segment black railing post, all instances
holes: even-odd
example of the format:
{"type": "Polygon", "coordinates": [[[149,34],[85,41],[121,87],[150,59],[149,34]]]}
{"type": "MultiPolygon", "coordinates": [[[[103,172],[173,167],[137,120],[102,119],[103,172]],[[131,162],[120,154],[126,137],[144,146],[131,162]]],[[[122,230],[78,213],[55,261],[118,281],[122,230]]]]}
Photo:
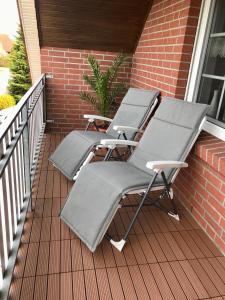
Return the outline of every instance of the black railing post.
{"type": "Polygon", "coordinates": [[[47,108],[46,93],[46,75],[44,75],[42,79],[43,93],[43,123],[46,123],[47,117],[47,108]]]}
{"type": "Polygon", "coordinates": [[[23,122],[26,122],[26,124],[22,134],[23,138],[23,142],[24,162],[24,168],[25,188],[25,198],[28,199],[29,205],[28,204],[28,209],[30,212],[32,208],[31,185],[31,177],[30,160],[29,141],[29,133],[28,114],[28,106],[27,104],[23,106],[22,113],[22,118],[23,122]]]}

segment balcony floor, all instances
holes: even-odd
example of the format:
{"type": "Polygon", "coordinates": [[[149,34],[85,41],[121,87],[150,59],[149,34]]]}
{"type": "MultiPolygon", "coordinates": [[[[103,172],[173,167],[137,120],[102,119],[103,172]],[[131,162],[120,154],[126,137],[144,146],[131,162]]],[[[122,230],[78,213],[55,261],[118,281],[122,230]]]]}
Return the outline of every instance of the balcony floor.
{"type": "MultiPolygon", "coordinates": [[[[154,208],[144,208],[137,223],[136,223],[122,254],[115,250],[105,239],[93,255],[57,216],[71,187],[71,183],[48,163],[48,157],[60,140],[61,135],[46,135],[42,145],[33,192],[34,212],[28,213],[25,224],[9,294],[9,299],[38,299],[52,299],[56,300],[83,299],[178,299],[225,299],[225,259],[184,208],[179,204],[180,222],[173,220],[154,208]]],[[[115,235],[120,235],[132,214],[132,208],[122,208],[116,216],[109,231],[115,235]]]]}

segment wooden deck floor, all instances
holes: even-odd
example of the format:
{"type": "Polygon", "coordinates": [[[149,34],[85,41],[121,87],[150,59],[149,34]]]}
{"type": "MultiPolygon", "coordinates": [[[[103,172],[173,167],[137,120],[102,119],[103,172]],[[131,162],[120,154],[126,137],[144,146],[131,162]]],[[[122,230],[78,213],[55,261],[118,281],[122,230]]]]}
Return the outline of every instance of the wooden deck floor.
{"type": "MultiPolygon", "coordinates": [[[[120,253],[104,240],[93,255],[57,216],[72,184],[48,163],[48,157],[60,140],[60,135],[46,135],[42,146],[33,193],[33,199],[35,206],[33,213],[28,213],[23,233],[8,299],[35,300],[46,299],[51,300],[110,299],[210,299],[225,300],[225,259],[208,238],[193,220],[184,208],[180,207],[179,211],[181,218],[180,222],[171,219],[156,209],[145,207],[133,229],[123,253],[120,253]]],[[[122,209],[116,216],[110,228],[111,234],[118,235],[122,233],[132,214],[132,208],[122,209]]]]}

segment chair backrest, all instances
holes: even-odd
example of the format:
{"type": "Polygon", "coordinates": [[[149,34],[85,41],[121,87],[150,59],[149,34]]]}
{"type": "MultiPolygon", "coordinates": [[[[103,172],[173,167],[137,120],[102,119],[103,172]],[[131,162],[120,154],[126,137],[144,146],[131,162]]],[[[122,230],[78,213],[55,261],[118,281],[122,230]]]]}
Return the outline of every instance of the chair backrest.
{"type": "MultiPolygon", "coordinates": [[[[207,112],[208,106],[204,104],[193,103],[166,97],[168,98],[164,98],[151,121],[147,127],[142,137],[138,146],[133,153],[129,160],[129,162],[138,168],[151,174],[153,172],[146,168],[147,161],[152,161],[175,160],[175,161],[184,160],[190,151],[194,141],[199,133],[199,127],[207,112]]],[[[168,169],[165,173],[168,179],[170,180],[175,171],[172,169],[168,169]]]]}
{"type": "MultiPolygon", "coordinates": [[[[156,100],[157,96],[159,95],[159,91],[153,90],[148,90],[133,88],[129,88],[129,89],[122,101],[120,106],[114,118],[107,131],[107,133],[117,138],[118,136],[117,132],[113,130],[113,126],[118,125],[129,126],[138,128],[142,128],[147,120],[152,106],[156,100]]],[[[133,140],[136,133],[132,132],[126,135],[128,140],[133,140]]]]}

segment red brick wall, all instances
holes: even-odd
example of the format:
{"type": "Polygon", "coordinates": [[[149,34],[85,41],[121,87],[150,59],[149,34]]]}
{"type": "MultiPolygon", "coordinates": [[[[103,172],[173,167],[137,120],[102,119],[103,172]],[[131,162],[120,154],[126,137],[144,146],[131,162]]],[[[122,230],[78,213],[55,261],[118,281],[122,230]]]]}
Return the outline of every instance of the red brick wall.
{"type": "MultiPolygon", "coordinates": [[[[45,48],[47,47],[41,49],[41,55],[42,73],[50,73],[53,75],[53,79],[47,79],[47,118],[50,120],[54,120],[54,123],[48,125],[47,129],[50,131],[59,132],[68,132],[74,129],[83,129],[86,123],[83,117],[83,113],[96,113],[91,105],[86,102],[81,100],[79,96],[80,91],[87,90],[88,88],[82,77],[85,72],[86,75],[89,71],[89,67],[87,61],[87,56],[92,55],[98,59],[103,70],[110,64],[116,55],[116,53],[101,52],[59,48],[45,48]]],[[[117,79],[123,81],[128,86],[130,79],[131,57],[129,57],[126,64],[123,65],[117,79]]]]}
{"type": "Polygon", "coordinates": [[[191,211],[193,216],[210,237],[225,254],[225,142],[222,141],[210,135],[203,133],[196,144],[191,154],[188,159],[189,166],[187,169],[183,169],[179,174],[176,180],[176,185],[175,189],[177,198],[182,201],[187,208],[191,211]]]}
{"type": "MultiPolygon", "coordinates": [[[[169,0],[155,0],[145,26],[135,53],[133,59],[131,78],[131,85],[137,87],[156,88],[161,91],[163,96],[170,96],[182,99],[184,98],[194,42],[201,2],[197,0],[190,1],[184,0],[177,1],[169,0]]],[[[188,209],[200,225],[221,250],[225,253],[225,143],[211,136],[207,135],[200,138],[188,159],[189,164],[189,168],[182,170],[179,174],[175,182],[175,195],[188,209]]]]}
{"type": "Polygon", "coordinates": [[[201,1],[197,0],[192,1],[188,0],[155,0],[141,36],[140,40],[133,59],[133,63],[131,79],[131,85],[137,87],[153,87],[159,89],[163,95],[170,95],[181,99],[184,97],[190,63],[200,7],[201,1]]]}

